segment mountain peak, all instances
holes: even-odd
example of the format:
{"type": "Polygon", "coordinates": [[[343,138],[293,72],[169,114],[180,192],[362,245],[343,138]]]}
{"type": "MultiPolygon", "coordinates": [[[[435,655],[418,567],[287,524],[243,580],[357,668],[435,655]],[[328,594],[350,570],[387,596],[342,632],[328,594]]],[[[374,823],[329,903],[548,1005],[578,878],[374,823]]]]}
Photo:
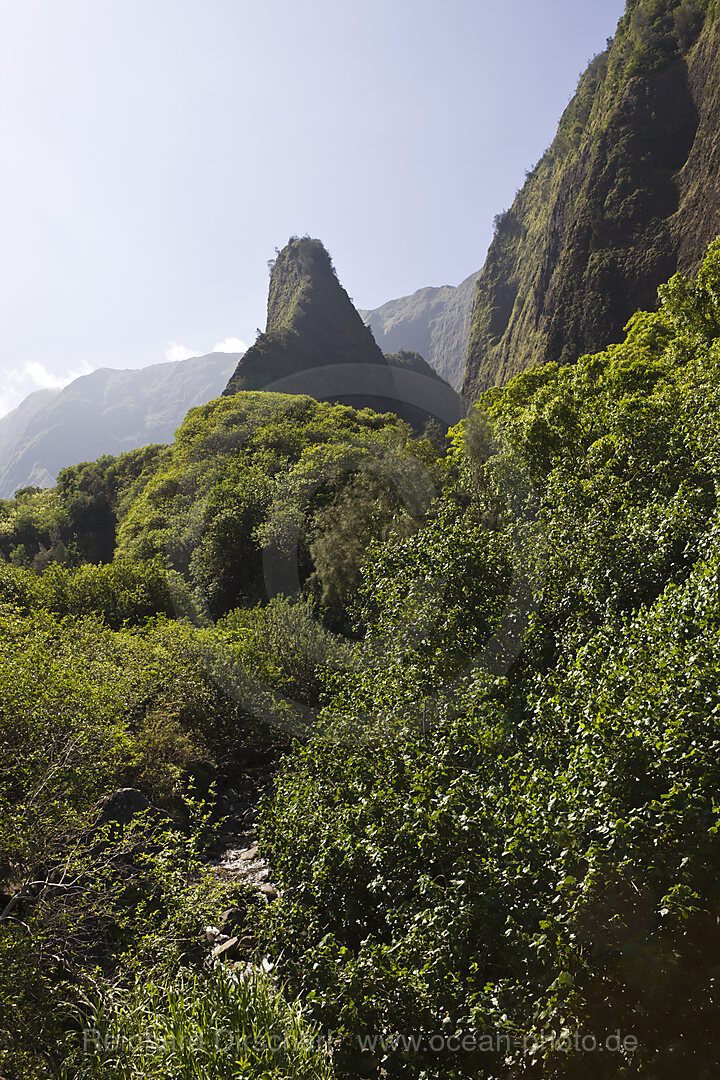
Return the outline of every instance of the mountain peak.
{"type": "Polygon", "coordinates": [[[429,418],[437,421],[444,430],[459,420],[463,412],[461,398],[427,364],[418,353],[403,351],[385,357],[337,277],[329,254],[319,239],[293,237],[272,262],[266,330],[242,357],[224,392],[225,396],[252,389],[309,395],[314,398],[397,415],[421,430],[429,418]]]}
{"type": "MultiPolygon", "coordinates": [[[[272,384],[291,376],[301,378],[304,372],[336,365],[379,365],[376,375],[387,368],[384,356],[337,278],[330,256],[320,239],[292,238],[272,262],[266,329],[242,358],[223,393],[233,394],[243,390],[269,389],[272,384]]],[[[295,392],[304,392],[300,384],[295,392]]]]}
{"type": "Polygon", "coordinates": [[[345,308],[352,305],[347,294],[340,284],[329,253],[320,239],[306,238],[291,238],[271,263],[271,275],[269,292],[266,332],[279,331],[286,328],[299,329],[298,324],[312,314],[322,317],[325,313],[324,307],[330,297],[345,308]],[[323,306],[319,312],[313,310],[319,303],[323,306]]]}

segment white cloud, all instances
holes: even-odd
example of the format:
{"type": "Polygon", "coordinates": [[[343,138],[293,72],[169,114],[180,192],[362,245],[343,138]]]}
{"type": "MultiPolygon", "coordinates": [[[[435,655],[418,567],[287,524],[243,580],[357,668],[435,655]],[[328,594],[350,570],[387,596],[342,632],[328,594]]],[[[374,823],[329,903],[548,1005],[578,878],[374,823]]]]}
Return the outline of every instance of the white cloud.
{"type": "Polygon", "coordinates": [[[46,365],[38,361],[27,361],[20,367],[0,372],[0,378],[5,381],[5,385],[0,386],[0,417],[16,407],[29,394],[39,389],[61,389],[77,378],[90,373],[93,369],[88,363],[64,373],[53,373],[46,365]]]}
{"type": "Polygon", "coordinates": [[[83,374],[87,374],[91,369],[70,372],[64,375],[59,375],[52,372],[42,363],[35,361],[28,361],[24,365],[22,370],[19,374],[19,381],[31,381],[35,387],[43,389],[60,389],[76,378],[83,374]]]}
{"type": "Polygon", "coordinates": [[[14,390],[10,390],[3,388],[0,392],[0,416],[3,416],[15,408],[26,395],[20,391],[14,390]]]}
{"type": "Polygon", "coordinates": [[[199,356],[211,352],[234,353],[241,353],[247,351],[248,345],[238,337],[228,337],[215,344],[212,348],[202,351],[192,350],[183,345],[173,341],[168,342],[165,352],[166,361],[175,362],[199,356]]]}
{"type": "Polygon", "coordinates": [[[78,368],[60,374],[51,371],[43,364],[37,361],[26,361],[21,368],[10,370],[7,374],[10,379],[19,384],[31,384],[31,389],[61,389],[77,378],[90,373],[93,369],[91,365],[84,363],[78,368]]]}
{"type": "Polygon", "coordinates": [[[186,346],[173,342],[169,342],[165,351],[165,357],[167,361],[172,362],[180,361],[200,355],[197,350],[188,349],[186,346]]]}
{"type": "MultiPolygon", "coordinates": [[[[16,407],[26,396],[39,389],[61,389],[76,379],[93,371],[93,367],[86,363],[74,369],[63,372],[52,371],[46,364],[36,360],[28,360],[19,368],[0,370],[0,416],[4,415],[16,407]]],[[[200,351],[191,349],[180,343],[169,341],[165,351],[165,360],[175,362],[202,355],[200,351]]],[[[206,352],[241,353],[247,351],[248,345],[239,338],[230,336],[220,341],[206,352]]]]}
{"type": "Polygon", "coordinates": [[[227,337],[222,341],[214,345],[212,350],[213,352],[236,353],[245,352],[248,347],[246,343],[237,337],[227,337]]]}

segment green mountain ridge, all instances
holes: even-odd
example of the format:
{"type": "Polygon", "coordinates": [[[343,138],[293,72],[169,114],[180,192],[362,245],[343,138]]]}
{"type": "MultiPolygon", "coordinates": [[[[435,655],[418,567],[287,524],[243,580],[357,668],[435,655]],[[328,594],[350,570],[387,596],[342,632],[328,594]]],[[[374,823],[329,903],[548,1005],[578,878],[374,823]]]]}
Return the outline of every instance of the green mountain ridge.
{"type": "Polygon", "coordinates": [[[566,363],[620,340],[623,328],[635,310],[655,307],[657,287],[675,272],[694,273],[711,241],[720,231],[720,194],[716,185],[720,161],[720,21],[715,0],[678,3],[673,0],[631,0],[608,50],[594,58],[580,80],[576,93],[562,117],[553,144],[529,174],[511,207],[496,219],[496,234],[476,286],[463,392],[469,400],[530,366],[550,361],[566,363]]]}

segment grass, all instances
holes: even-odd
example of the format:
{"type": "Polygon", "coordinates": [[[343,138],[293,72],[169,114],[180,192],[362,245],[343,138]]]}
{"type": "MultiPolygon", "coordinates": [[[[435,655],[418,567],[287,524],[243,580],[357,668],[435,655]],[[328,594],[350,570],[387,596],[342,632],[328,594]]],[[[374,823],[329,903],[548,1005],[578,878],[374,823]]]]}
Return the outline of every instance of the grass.
{"type": "Polygon", "coordinates": [[[92,1080],[113,1076],[117,1080],[240,1080],[332,1080],[334,1075],[329,1055],[317,1030],[304,1019],[298,1004],[288,1003],[263,970],[251,968],[243,971],[217,964],[209,973],[180,973],[171,985],[151,981],[116,990],[92,1004],[81,1037],[85,1051],[80,1076],[92,1080]]]}

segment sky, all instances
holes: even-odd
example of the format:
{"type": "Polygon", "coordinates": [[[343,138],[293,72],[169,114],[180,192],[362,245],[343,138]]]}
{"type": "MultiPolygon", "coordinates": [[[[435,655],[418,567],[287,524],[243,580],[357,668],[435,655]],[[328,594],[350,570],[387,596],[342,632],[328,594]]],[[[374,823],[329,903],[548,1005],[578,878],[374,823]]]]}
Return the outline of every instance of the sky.
{"type": "Polygon", "coordinates": [[[625,7],[622,0],[515,0],[512,5],[480,0],[56,0],[0,0],[0,312],[0,415],[36,388],[59,386],[98,367],[138,367],[218,350],[239,351],[264,327],[269,261],[290,235],[311,234],[326,243],[343,284],[359,308],[371,308],[429,285],[456,284],[483,265],[495,215],[510,205],[526,174],[552,140],[558,121],[589,58],[603,49],[625,7]]]}

